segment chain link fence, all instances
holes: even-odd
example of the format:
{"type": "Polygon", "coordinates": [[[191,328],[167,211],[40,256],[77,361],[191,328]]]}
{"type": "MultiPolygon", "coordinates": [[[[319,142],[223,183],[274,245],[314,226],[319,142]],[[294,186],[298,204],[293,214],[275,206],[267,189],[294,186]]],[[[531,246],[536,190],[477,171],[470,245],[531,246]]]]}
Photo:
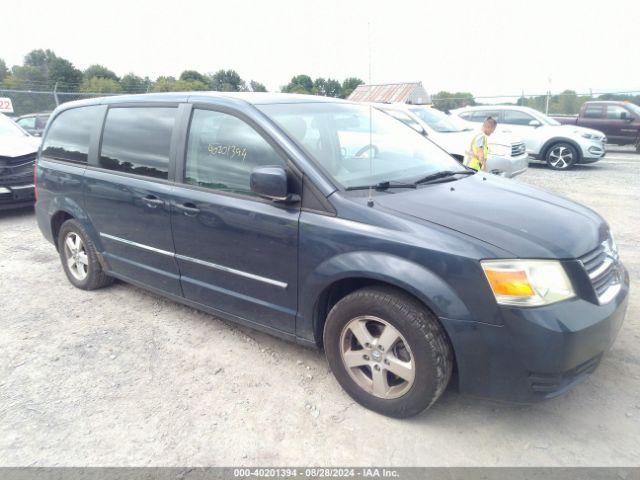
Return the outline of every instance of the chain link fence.
{"type": "Polygon", "coordinates": [[[0,97],[11,99],[14,111],[12,116],[18,116],[31,113],[52,111],[60,104],[72,101],[110,95],[115,95],[108,93],[61,92],[52,91],[34,90],[22,90],[8,89],[0,87],[0,97]]]}
{"type": "MultiPolygon", "coordinates": [[[[566,91],[556,94],[552,93],[486,96],[474,96],[469,93],[454,93],[442,92],[432,95],[432,105],[442,111],[448,111],[458,108],[471,105],[491,105],[506,104],[527,106],[549,114],[563,114],[570,115],[578,113],[583,103],[590,100],[611,100],[628,101],[640,105],[640,90],[632,91],[600,92],[579,93],[572,91],[566,91]]],[[[14,111],[13,116],[18,116],[30,113],[47,112],[55,109],[57,105],[71,101],[102,96],[117,95],[117,93],[75,92],[64,92],[41,89],[28,90],[10,89],[0,86],[0,97],[6,97],[11,99],[14,111]]]]}

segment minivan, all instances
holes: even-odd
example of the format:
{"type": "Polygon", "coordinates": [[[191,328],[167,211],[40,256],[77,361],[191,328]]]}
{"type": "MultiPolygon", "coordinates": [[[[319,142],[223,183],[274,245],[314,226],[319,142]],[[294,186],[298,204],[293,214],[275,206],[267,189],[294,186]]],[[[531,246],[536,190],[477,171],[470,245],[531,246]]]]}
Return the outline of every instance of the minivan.
{"type": "Polygon", "coordinates": [[[47,126],[36,165],[37,221],[44,236],[57,247],[67,279],[78,288],[92,290],[120,279],[195,308],[302,344],[324,349],[330,367],[344,390],[360,404],[391,417],[409,417],[427,408],[439,398],[453,377],[460,392],[524,404],[556,396],[592,373],[615,339],[626,311],[629,280],[607,223],[595,212],[574,202],[514,181],[468,170],[418,132],[371,106],[323,97],[281,94],[192,92],[121,96],[66,103],[55,109],[47,126]],[[369,136],[351,134],[369,128],[369,136]]]}

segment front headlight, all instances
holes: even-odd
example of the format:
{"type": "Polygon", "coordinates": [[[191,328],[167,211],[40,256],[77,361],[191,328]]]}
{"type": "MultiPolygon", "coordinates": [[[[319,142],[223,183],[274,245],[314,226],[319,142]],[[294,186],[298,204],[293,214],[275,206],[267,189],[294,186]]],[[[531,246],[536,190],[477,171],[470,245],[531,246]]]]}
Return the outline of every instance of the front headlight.
{"type": "Polygon", "coordinates": [[[503,145],[494,144],[490,144],[489,147],[489,153],[496,156],[501,156],[503,157],[508,155],[510,151],[510,147],[503,145]]]}
{"type": "Polygon", "coordinates": [[[505,305],[528,307],[546,305],[570,298],[575,295],[572,285],[561,263],[554,260],[483,260],[481,264],[498,304],[505,305]]]}
{"type": "Polygon", "coordinates": [[[580,133],[583,138],[595,140],[598,140],[602,137],[598,134],[584,133],[580,133]]]}

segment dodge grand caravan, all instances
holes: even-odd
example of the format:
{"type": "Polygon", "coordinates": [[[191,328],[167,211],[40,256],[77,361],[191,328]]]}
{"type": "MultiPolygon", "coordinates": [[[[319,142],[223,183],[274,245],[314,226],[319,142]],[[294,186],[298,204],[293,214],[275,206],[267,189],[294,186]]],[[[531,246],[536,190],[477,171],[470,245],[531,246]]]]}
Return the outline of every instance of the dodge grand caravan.
{"type": "Polygon", "coordinates": [[[105,286],[117,278],[218,316],[305,344],[322,347],[339,384],[360,404],[388,416],[405,417],[416,414],[435,402],[454,376],[461,392],[518,402],[530,402],[556,396],[592,373],[618,333],[626,310],[629,280],[606,222],[592,210],[533,187],[466,169],[413,129],[369,106],[319,97],[277,94],[219,94],[198,92],[113,97],[63,104],[52,114],[37,161],[37,220],[43,235],[57,247],[67,279],[78,288],[89,290],[105,286]],[[348,134],[370,124],[370,137],[348,134]]]}

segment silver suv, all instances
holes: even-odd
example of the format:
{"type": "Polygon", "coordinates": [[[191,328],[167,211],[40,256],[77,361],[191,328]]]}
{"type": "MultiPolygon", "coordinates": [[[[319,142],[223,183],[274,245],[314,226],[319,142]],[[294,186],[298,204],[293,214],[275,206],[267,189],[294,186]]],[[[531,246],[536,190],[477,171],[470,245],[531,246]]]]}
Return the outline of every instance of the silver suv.
{"type": "Polygon", "coordinates": [[[566,170],[579,163],[584,164],[596,162],[604,157],[606,137],[601,131],[570,125],[562,125],[557,121],[532,108],[516,106],[478,106],[459,109],[452,112],[465,120],[473,122],[481,122],[489,116],[495,118],[503,129],[510,131],[522,137],[526,145],[527,152],[532,159],[544,161],[552,168],[558,170],[566,170]]]}

